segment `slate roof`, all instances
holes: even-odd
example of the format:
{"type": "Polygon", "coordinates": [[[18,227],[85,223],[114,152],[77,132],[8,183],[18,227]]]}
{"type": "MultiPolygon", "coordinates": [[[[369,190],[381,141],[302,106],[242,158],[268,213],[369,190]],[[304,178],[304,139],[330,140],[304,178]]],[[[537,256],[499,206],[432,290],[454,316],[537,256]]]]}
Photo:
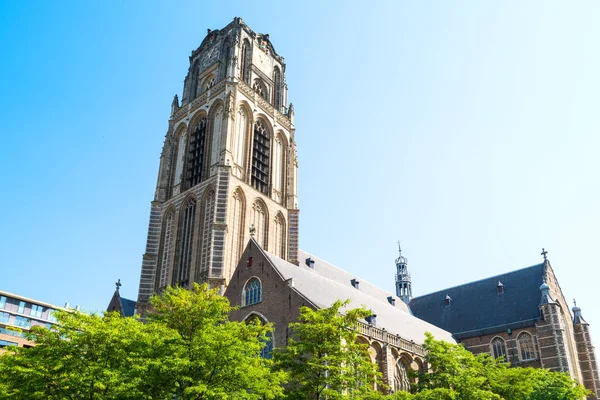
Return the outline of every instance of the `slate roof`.
{"type": "Polygon", "coordinates": [[[545,264],[539,264],[533,266],[443,290],[411,299],[409,306],[415,316],[450,332],[454,334],[455,338],[469,337],[532,325],[534,321],[540,317],[538,307],[540,303],[541,295],[539,288],[542,283],[545,270],[545,264]],[[498,293],[498,282],[503,284],[503,293],[498,293]],[[450,305],[445,304],[446,295],[451,298],[450,305]]]}
{"type": "Polygon", "coordinates": [[[135,311],[136,301],[124,298],[121,297],[120,299],[122,307],[122,312],[124,317],[130,317],[134,315],[135,311]]]}
{"type": "MultiPolygon", "coordinates": [[[[398,299],[395,306],[390,304],[386,299],[390,294],[338,268],[321,261],[321,268],[318,268],[318,259],[314,270],[309,268],[302,262],[297,266],[271,254],[261,249],[274,267],[284,280],[293,279],[293,286],[296,291],[314,305],[321,308],[328,307],[337,300],[351,299],[349,308],[365,306],[377,315],[376,326],[409,340],[413,340],[417,343],[422,344],[425,338],[425,332],[430,332],[438,339],[453,343],[455,342],[450,333],[412,316],[408,311],[406,305],[398,299]],[[352,276],[360,281],[359,289],[354,288],[346,278],[352,276]]],[[[303,252],[299,254],[307,254],[303,252]]]]}

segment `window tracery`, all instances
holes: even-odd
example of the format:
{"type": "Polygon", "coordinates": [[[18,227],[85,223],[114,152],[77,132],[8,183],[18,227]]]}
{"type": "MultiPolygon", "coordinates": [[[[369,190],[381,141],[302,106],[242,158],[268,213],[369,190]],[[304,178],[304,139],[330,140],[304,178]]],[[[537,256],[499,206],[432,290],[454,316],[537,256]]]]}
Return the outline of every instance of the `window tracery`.
{"type": "Polygon", "coordinates": [[[243,302],[242,306],[247,306],[251,305],[256,304],[262,301],[262,286],[260,280],[257,278],[251,278],[246,284],[242,292],[242,298],[243,302]]]}
{"type": "Polygon", "coordinates": [[[522,361],[526,361],[535,359],[536,357],[533,339],[532,335],[526,332],[522,332],[518,337],[517,342],[518,344],[520,360],[522,361]]]}
{"type": "Polygon", "coordinates": [[[223,108],[220,104],[214,114],[213,123],[213,129],[211,149],[211,158],[210,165],[216,164],[219,160],[220,146],[221,136],[223,117],[223,108]]]}
{"type": "Polygon", "coordinates": [[[203,221],[202,244],[202,261],[200,267],[200,272],[206,272],[210,270],[212,259],[212,228],[215,203],[215,192],[211,189],[204,200],[203,209],[203,221]]]}
{"type": "Polygon", "coordinates": [[[506,355],[507,355],[505,342],[502,338],[498,337],[497,337],[492,340],[491,344],[492,352],[492,356],[495,358],[504,357],[506,361],[507,359],[506,355]]]}
{"type": "Polygon", "coordinates": [[[244,39],[242,50],[242,60],[241,71],[242,79],[246,84],[250,85],[250,77],[251,55],[252,55],[250,42],[246,39],[244,39]]]}
{"type": "Polygon", "coordinates": [[[234,162],[240,167],[244,168],[244,150],[246,134],[247,124],[247,115],[245,109],[241,106],[238,111],[236,133],[234,147],[234,162]]]}
{"type": "Polygon", "coordinates": [[[232,202],[232,241],[230,257],[230,271],[234,270],[241,256],[242,251],[241,247],[245,241],[243,237],[244,233],[243,225],[244,223],[244,200],[242,195],[239,190],[236,190],[233,195],[232,202]]]}
{"type": "Polygon", "coordinates": [[[283,91],[281,75],[279,68],[275,68],[274,71],[273,82],[274,80],[274,104],[275,108],[281,111],[281,107],[283,106],[283,91]]]}
{"type": "Polygon", "coordinates": [[[203,117],[198,121],[194,127],[190,138],[187,164],[186,168],[187,176],[187,188],[192,187],[201,182],[203,177],[202,175],[204,163],[205,145],[207,126],[207,118],[203,117]]]}
{"type": "Polygon", "coordinates": [[[403,391],[407,392],[410,391],[411,383],[408,371],[409,367],[405,364],[404,360],[400,359],[396,363],[394,371],[394,392],[403,391]]]}
{"type": "Polygon", "coordinates": [[[269,185],[270,153],[270,140],[269,135],[262,121],[258,120],[255,124],[254,129],[254,134],[252,158],[252,170],[251,183],[254,188],[264,193],[268,193],[269,185]]]}
{"type": "Polygon", "coordinates": [[[183,131],[179,137],[177,149],[177,155],[175,171],[175,185],[177,185],[181,182],[182,178],[183,165],[184,161],[185,147],[187,135],[183,131]]]}
{"type": "Polygon", "coordinates": [[[282,214],[278,213],[274,220],[274,224],[273,233],[274,239],[273,254],[280,258],[285,259],[285,220],[282,214]]]}
{"type": "Polygon", "coordinates": [[[267,225],[266,226],[267,219],[266,212],[261,202],[257,201],[252,206],[252,212],[250,224],[254,226],[255,232],[255,240],[263,249],[267,249],[265,245],[266,241],[267,225]]]}

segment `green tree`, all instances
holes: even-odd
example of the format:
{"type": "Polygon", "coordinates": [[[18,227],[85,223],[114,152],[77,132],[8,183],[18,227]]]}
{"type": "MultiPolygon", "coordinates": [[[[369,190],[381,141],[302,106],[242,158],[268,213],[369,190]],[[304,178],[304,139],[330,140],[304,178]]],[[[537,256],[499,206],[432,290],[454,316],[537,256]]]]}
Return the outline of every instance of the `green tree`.
{"type": "Polygon", "coordinates": [[[306,307],[301,307],[299,322],[290,324],[292,334],[286,347],[275,352],[276,367],[288,373],[289,381],[286,387],[286,394],[288,399],[318,399],[322,398],[335,399],[365,399],[376,394],[374,387],[375,383],[382,385],[377,367],[371,362],[366,345],[357,342],[356,326],[359,319],[366,317],[372,313],[364,307],[341,312],[341,308],[347,305],[348,301],[337,301],[331,307],[316,310],[306,307]]]}
{"type": "Polygon", "coordinates": [[[149,321],[161,324],[176,332],[176,338],[170,342],[171,356],[167,358],[162,373],[170,376],[175,386],[174,394],[181,400],[273,399],[282,394],[282,383],[286,373],[271,371],[272,361],[259,357],[268,333],[272,331],[271,326],[254,323],[233,322],[229,320],[229,315],[234,309],[226,298],[218,294],[218,289],[209,290],[207,285],[195,284],[192,290],[180,288],[167,288],[160,296],[156,295],[152,299],[153,312],[148,317],[149,321]]]}
{"type": "Polygon", "coordinates": [[[27,335],[28,339],[36,341],[37,345],[31,348],[12,348],[0,358],[0,368],[4,389],[0,389],[3,398],[18,399],[153,399],[163,398],[167,392],[161,380],[146,381],[147,373],[157,361],[166,355],[168,340],[175,336],[168,329],[154,324],[142,324],[134,318],[121,318],[118,313],[107,313],[102,316],[76,312],[56,311],[58,323],[52,330],[34,326],[27,335]]]}

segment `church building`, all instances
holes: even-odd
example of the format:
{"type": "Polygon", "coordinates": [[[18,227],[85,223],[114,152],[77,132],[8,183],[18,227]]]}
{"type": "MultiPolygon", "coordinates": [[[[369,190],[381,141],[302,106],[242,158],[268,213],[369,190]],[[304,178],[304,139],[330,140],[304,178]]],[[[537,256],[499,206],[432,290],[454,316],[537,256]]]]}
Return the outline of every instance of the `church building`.
{"type": "Polygon", "coordinates": [[[176,95],[172,102],[170,119],[161,154],[157,185],[151,207],[146,249],[143,256],[137,302],[119,297],[120,281],[108,307],[126,316],[148,310],[150,297],[170,285],[189,287],[195,282],[206,282],[223,293],[237,309],[231,318],[240,322],[254,317],[274,324],[274,333],[263,352],[263,357],[270,357],[273,346],[285,346],[289,335],[288,324],[297,320],[300,306],[316,308],[328,307],[337,300],[350,300],[350,307],[366,306],[373,314],[359,325],[362,342],[367,344],[372,361],[377,364],[388,386],[395,391],[409,389],[411,381],[408,371],[424,369],[424,332],[430,332],[438,339],[462,343],[474,353],[488,352],[496,357],[503,356],[513,365],[533,366],[568,372],[598,396],[600,388],[595,356],[587,324],[576,306],[571,315],[549,262],[476,282],[413,298],[407,259],[401,253],[396,261],[396,295],[387,292],[354,275],[299,249],[298,162],[296,148],[293,105],[288,101],[284,59],[276,51],[268,35],[254,32],[238,17],[221,30],[209,30],[201,45],[191,53],[181,99],[176,95]]]}

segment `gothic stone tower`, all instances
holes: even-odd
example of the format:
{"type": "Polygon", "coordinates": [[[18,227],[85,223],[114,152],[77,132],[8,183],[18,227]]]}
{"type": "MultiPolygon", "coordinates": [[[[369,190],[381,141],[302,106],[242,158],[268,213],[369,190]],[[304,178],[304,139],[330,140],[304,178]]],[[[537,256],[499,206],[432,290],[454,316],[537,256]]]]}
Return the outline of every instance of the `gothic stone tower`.
{"type": "Polygon", "coordinates": [[[284,59],[277,54],[267,34],[256,34],[239,17],[220,30],[209,30],[200,47],[191,53],[188,73],[185,79],[181,106],[176,95],[173,101],[171,115],[161,155],[157,186],[151,209],[146,251],[143,257],[138,298],[138,313],[146,307],[150,296],[168,285],[190,286],[192,282],[208,282],[213,287],[226,287],[252,231],[256,242],[265,249],[281,258],[297,263],[298,232],[297,165],[293,106],[286,107],[287,95],[284,59]]]}

